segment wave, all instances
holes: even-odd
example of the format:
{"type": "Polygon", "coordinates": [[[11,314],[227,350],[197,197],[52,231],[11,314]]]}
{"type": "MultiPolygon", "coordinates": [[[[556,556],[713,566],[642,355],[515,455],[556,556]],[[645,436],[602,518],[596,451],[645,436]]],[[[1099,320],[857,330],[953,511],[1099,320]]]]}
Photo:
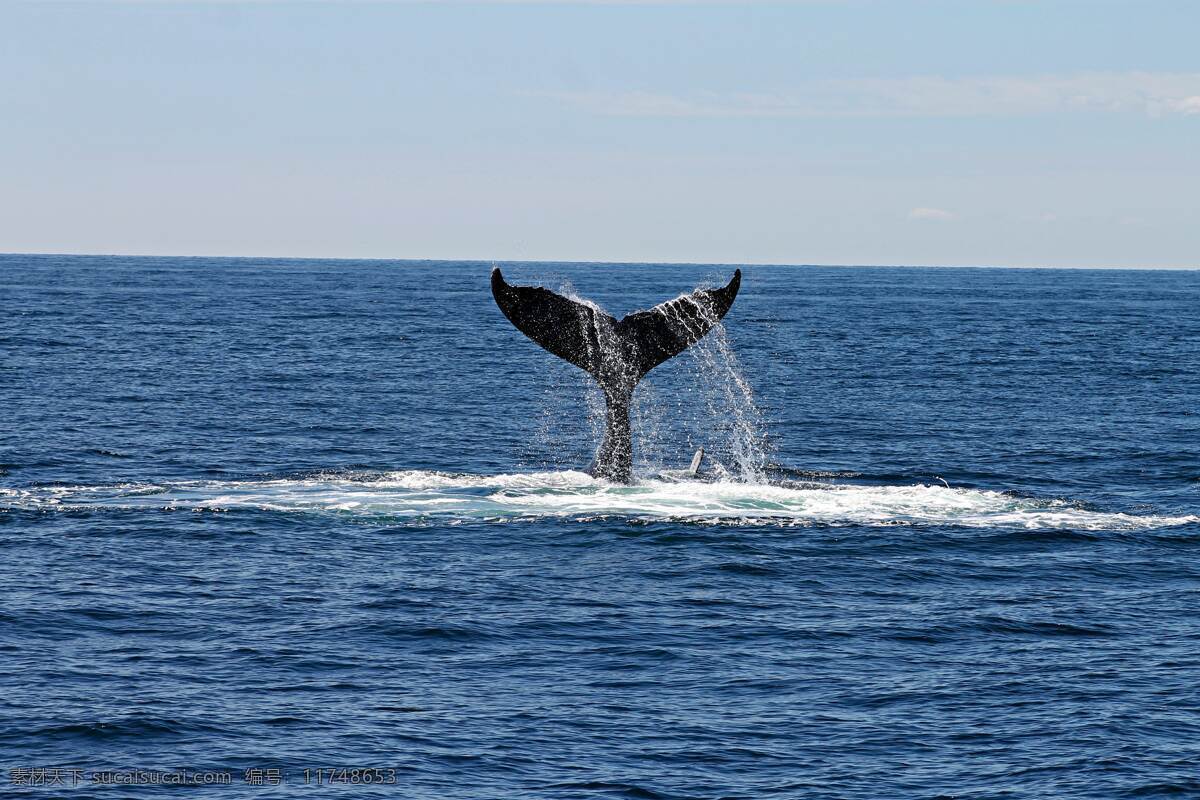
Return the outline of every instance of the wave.
{"type": "Polygon", "coordinates": [[[303,477],[248,480],[130,483],[91,486],[49,485],[24,488],[0,488],[0,510],[96,509],[230,511],[242,510],[338,514],[397,521],[474,522],[556,518],[571,520],[610,518],[653,521],[671,520],[744,525],[945,525],[969,527],[1002,527],[1039,530],[1138,530],[1200,523],[1200,515],[1140,515],[1092,510],[1066,500],[1020,497],[998,491],[937,485],[861,485],[805,483],[755,483],[652,479],[628,486],[610,484],[576,471],[478,475],[411,470],[387,473],[321,474],[303,477]]]}

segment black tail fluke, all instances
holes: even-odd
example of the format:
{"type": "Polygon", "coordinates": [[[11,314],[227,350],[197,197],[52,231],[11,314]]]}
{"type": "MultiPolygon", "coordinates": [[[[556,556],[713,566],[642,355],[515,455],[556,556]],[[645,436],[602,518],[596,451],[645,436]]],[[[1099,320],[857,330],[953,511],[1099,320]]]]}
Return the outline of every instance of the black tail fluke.
{"type": "Polygon", "coordinates": [[[739,268],[726,286],[716,289],[697,290],[644,311],[636,312],[625,317],[616,325],[619,337],[634,343],[630,355],[635,361],[639,379],[655,367],[683,351],[706,335],[729,311],[740,288],[741,273],[739,268]]]}
{"type": "Polygon", "coordinates": [[[637,381],[652,369],[698,341],[720,321],[731,307],[740,287],[741,273],[738,269],[729,283],[722,288],[697,290],[644,311],[635,312],[618,321],[610,315],[588,304],[566,298],[542,287],[516,286],[507,283],[498,267],[491,274],[492,292],[499,307],[514,326],[546,350],[595,376],[603,385],[618,377],[637,381]]]}
{"type": "Polygon", "coordinates": [[[498,267],[491,275],[492,292],[499,307],[515,327],[543,348],[594,376],[604,391],[608,410],[606,433],[591,472],[596,476],[627,483],[632,478],[632,453],[627,409],[635,386],[650,370],[697,342],[715,326],[731,308],[740,286],[741,272],[737,269],[731,281],[723,288],[698,290],[644,311],[635,312],[619,320],[587,303],[571,300],[542,287],[513,286],[507,283],[498,267]]]}

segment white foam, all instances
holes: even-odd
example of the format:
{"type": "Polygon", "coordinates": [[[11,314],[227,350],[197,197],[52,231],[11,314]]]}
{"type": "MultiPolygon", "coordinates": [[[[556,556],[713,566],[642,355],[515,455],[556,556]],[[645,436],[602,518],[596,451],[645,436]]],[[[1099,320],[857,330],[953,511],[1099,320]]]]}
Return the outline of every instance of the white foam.
{"type": "Polygon", "coordinates": [[[120,484],[105,486],[59,486],[0,490],[0,509],[62,509],[75,508],[229,510],[254,509],[281,512],[332,513],[397,520],[462,521],[542,518],[589,519],[608,517],[643,520],[680,520],[738,524],[943,525],[1040,529],[1126,530],[1165,527],[1200,522],[1198,515],[1160,516],[1092,511],[1062,500],[1025,498],[994,491],[930,485],[872,486],[821,484],[787,486],[758,483],[649,480],[630,486],[611,485],[575,471],[507,474],[489,476],[422,471],[405,471],[364,475],[321,475],[307,478],[236,481],[190,481],[166,484],[120,484]]]}

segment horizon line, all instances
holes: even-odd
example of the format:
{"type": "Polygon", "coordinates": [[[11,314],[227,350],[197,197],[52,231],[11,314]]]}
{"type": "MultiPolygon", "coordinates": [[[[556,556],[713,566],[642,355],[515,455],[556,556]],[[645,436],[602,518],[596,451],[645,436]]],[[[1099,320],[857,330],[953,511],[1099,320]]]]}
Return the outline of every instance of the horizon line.
{"type": "Polygon", "coordinates": [[[1090,271],[1199,271],[1200,266],[1115,265],[1068,266],[1051,264],[1031,265],[991,264],[910,263],[822,263],[731,261],[636,261],[589,259],[545,259],[453,258],[320,256],[194,254],[124,253],[14,252],[0,252],[0,257],[24,256],[85,258],[186,259],[215,259],[257,261],[326,261],[428,263],[533,264],[631,266],[647,265],[660,266],[731,266],[796,268],[821,267],[835,268],[958,269],[1069,270],[1090,271]]]}

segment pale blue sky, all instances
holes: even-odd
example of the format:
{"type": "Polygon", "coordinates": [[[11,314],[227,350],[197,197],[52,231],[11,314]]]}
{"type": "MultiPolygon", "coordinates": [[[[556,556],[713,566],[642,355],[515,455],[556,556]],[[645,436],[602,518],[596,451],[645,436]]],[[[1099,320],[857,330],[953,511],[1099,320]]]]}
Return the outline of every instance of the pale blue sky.
{"type": "Polygon", "coordinates": [[[921,264],[1200,267],[1200,2],[1163,0],[861,0],[760,3],[508,2],[0,2],[0,251],[345,257],[863,264],[921,264]]]}

